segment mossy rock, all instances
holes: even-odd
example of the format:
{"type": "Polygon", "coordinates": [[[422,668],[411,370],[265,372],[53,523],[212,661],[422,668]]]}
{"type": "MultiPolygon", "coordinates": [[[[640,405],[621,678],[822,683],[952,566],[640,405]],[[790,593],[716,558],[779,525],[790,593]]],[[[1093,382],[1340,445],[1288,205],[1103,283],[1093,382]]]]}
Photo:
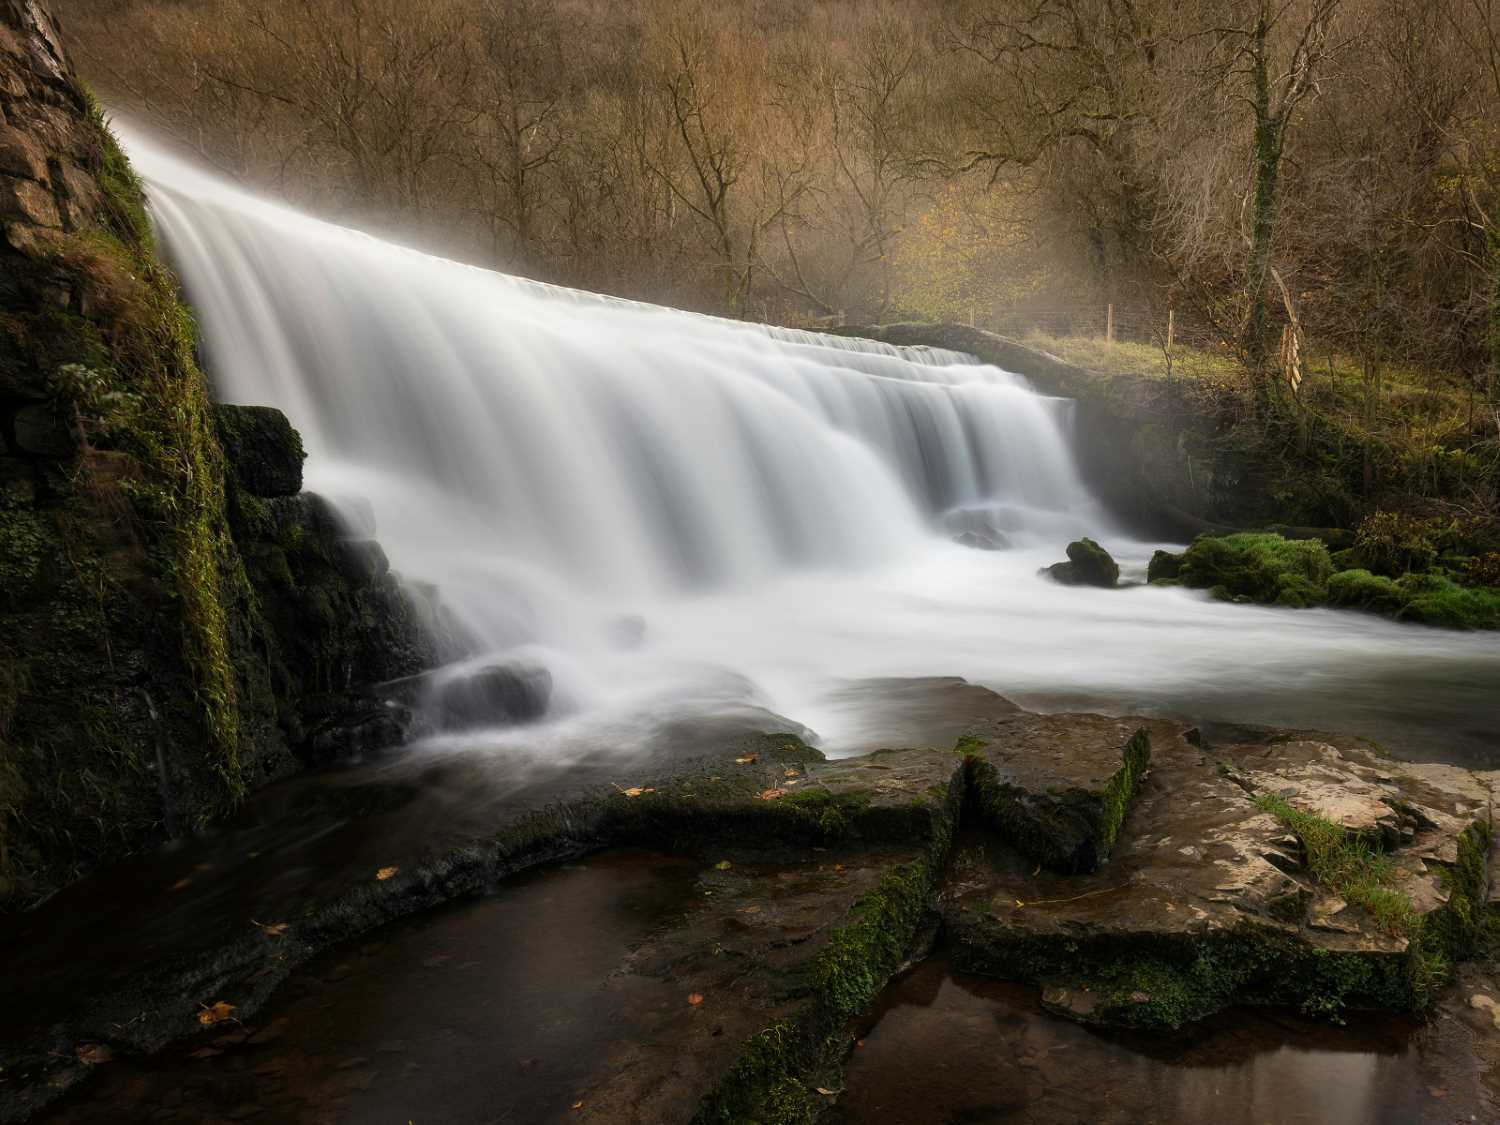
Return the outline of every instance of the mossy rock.
{"type": "Polygon", "coordinates": [[[1174,582],[1179,579],[1183,560],[1183,555],[1157,549],[1153,554],[1148,564],[1147,578],[1149,583],[1161,583],[1174,582]]]}
{"type": "Polygon", "coordinates": [[[266,498],[295,495],[302,487],[303,462],[306,456],[300,436],[281,411],[271,407],[216,404],[214,409],[218,432],[229,464],[242,487],[253,496],[266,498]]]}
{"type": "Polygon", "coordinates": [[[1086,537],[1068,544],[1066,551],[1069,560],[1045,568],[1043,572],[1059,583],[1072,586],[1086,585],[1104,588],[1116,587],[1119,576],[1119,567],[1107,551],[1092,539],[1086,537]]]}
{"type": "Polygon", "coordinates": [[[1240,533],[1220,538],[1200,537],[1183,553],[1179,577],[1184,585],[1221,591],[1224,600],[1246,599],[1258,603],[1300,608],[1319,604],[1327,598],[1327,582],[1334,570],[1326,545],[1317,539],[1288,540],[1277,534],[1240,533]]]}

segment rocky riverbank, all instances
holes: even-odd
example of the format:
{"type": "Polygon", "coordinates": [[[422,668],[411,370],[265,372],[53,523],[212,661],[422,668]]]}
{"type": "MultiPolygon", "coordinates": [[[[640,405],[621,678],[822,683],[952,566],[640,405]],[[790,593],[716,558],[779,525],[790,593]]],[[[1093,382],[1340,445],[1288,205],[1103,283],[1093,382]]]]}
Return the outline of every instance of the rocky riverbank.
{"type": "Polygon", "coordinates": [[[677,732],[637,758],[606,755],[562,773],[517,758],[346,776],[341,786],[293,789],[284,806],[326,859],[315,880],[291,878],[298,846],[268,821],[238,845],[276,860],[247,861],[198,891],[191,856],[177,856],[185,887],[158,869],[139,899],[114,906],[119,933],[136,933],[154,952],[107,968],[70,961],[97,890],[85,886],[5,933],[7,958],[37,984],[37,995],[7,1011],[4,1108],[17,1119],[88,1076],[103,1055],[157,1050],[225,1014],[253,1040],[259,1011],[296,966],[332,943],[451,898],[472,895],[521,869],[617,844],[663,848],[700,865],[690,907],[632,954],[630,972],[672,985],[683,997],[646,1039],[594,1067],[575,1112],[600,1121],[813,1121],[829,1103],[854,1025],[894,973],[941,935],[963,968],[1033,984],[1053,1010],[1080,1021],[1171,1028],[1235,1004],[1281,1004],[1326,1018],[1361,1009],[1416,1010],[1432,1004],[1461,962],[1481,952],[1490,905],[1489,845],[1496,773],[1393,763],[1359,740],[1296,732],[1248,731],[1209,744],[1193,730],[1163,720],[1024,713],[981,689],[934,681],[952,720],[969,711],[955,743],[828,762],[791,734],[727,728],[677,732]],[[952,855],[960,825],[989,839],[983,863],[952,855]],[[434,817],[436,793],[464,791],[466,815],[434,817]],[[316,829],[316,810],[334,814],[331,837],[316,829]]]}

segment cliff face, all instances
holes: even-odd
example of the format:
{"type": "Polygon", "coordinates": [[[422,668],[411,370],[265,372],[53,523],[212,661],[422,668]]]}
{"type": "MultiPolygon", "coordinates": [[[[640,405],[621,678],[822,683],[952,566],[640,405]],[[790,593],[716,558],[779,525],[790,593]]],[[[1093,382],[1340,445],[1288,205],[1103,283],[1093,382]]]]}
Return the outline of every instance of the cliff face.
{"type": "Polygon", "coordinates": [[[233,808],[245,791],[297,769],[316,725],[336,726],[351,714],[351,689],[366,681],[412,672],[431,660],[411,601],[384,569],[347,567],[316,572],[324,620],[307,620],[305,572],[261,565],[287,546],[265,541],[278,528],[294,541],[293,558],[345,558],[344,530],[310,498],[288,495],[274,503],[296,511],[271,525],[260,519],[267,502],[254,496],[255,469],[228,466],[207,381],[196,361],[193,324],[170,275],[154,254],[140,186],[68,61],[55,22],[36,0],[0,0],[0,907],[25,906],[110,856],[208,824],[233,808]],[[343,692],[308,725],[306,702],[335,684],[343,692]]]}

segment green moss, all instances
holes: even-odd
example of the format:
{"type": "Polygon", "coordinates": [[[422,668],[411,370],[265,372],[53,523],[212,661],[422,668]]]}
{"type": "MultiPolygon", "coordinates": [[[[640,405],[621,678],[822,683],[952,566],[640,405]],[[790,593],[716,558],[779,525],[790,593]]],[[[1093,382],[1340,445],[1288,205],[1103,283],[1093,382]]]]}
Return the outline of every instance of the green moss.
{"type": "Polygon", "coordinates": [[[1392,616],[1399,614],[1408,601],[1407,595],[1392,579],[1361,569],[1351,569],[1334,574],[1328,582],[1328,599],[1330,604],[1345,608],[1363,609],[1392,616]]]}
{"type": "Polygon", "coordinates": [[[849,920],[833,933],[801,974],[808,1003],[794,1020],[776,1024],[746,1042],[738,1064],[707,1099],[694,1119],[695,1123],[726,1122],[765,1125],[814,1121],[824,1105],[808,1084],[809,1076],[836,1063],[847,1046],[849,1020],[866,1010],[902,963],[917,933],[947,857],[952,837],[950,830],[932,843],[923,856],[888,870],[877,886],[854,905],[849,920]]]}
{"type": "Polygon", "coordinates": [[[1123,748],[1121,766],[1098,790],[1063,788],[1041,795],[1009,783],[991,764],[978,755],[966,758],[967,777],[979,806],[990,825],[1020,852],[1053,870],[1068,873],[1092,872],[1107,861],[1127,814],[1132,797],[1150,762],[1150,742],[1145,730],[1138,730],[1123,748]]]}
{"type": "Polygon", "coordinates": [[[1241,533],[1220,538],[1200,537],[1183,554],[1179,575],[1182,582],[1192,587],[1221,589],[1228,598],[1243,597],[1264,604],[1277,604],[1301,607],[1322,601],[1333,569],[1326,547],[1318,540],[1289,540],[1274,534],[1241,533]]]}

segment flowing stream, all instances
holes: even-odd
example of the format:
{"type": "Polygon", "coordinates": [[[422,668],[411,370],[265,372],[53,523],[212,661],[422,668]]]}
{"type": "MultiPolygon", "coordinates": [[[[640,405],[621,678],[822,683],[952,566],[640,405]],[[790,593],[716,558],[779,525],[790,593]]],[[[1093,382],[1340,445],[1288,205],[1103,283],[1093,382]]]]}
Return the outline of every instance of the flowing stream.
{"type": "Polygon", "coordinates": [[[568,747],[643,737],[668,715],[765,708],[807,725],[831,754],[855,750],[871,741],[872,677],[961,675],[1033,706],[1160,711],[1198,719],[1295,725],[1363,732],[1401,755],[1500,766],[1500,641],[1405,625],[1358,614],[1228,606],[1183,589],[1069,590],[1036,575],[1080,534],[1100,539],[1136,578],[1155,544],[1137,543],[1114,523],[1080,477],[1071,446],[1071,403],[1035,393],[1022,378],[958,355],[734,322],[543,285],[443,260],[299,214],[216,179],[127,129],[123,139],[148,188],[154,221],[198,315],[210,374],[223,401],[272,404],[286,411],[308,446],[307,487],[333,497],[364,498],[374,510],[377,536],[404,577],[432,582],[482,650],[470,663],[509,659],[545,664],[555,683],[550,713],[542,725],[433,739],[430,746],[568,747]],[[977,519],[1003,536],[1005,550],[975,550],[951,539],[977,519]]]}

